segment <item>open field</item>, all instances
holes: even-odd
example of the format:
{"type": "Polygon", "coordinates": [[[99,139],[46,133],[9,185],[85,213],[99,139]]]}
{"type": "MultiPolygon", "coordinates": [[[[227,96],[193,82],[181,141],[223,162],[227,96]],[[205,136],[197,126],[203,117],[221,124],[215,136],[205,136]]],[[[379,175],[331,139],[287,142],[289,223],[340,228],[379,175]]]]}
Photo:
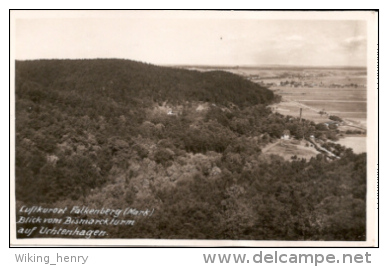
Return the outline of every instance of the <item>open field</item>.
{"type": "Polygon", "coordinates": [[[346,75],[321,77],[320,80],[321,81],[324,83],[329,83],[348,84],[352,83],[361,84],[365,84],[366,82],[366,75],[358,75],[360,76],[354,75],[348,75],[344,74],[346,75]]]}
{"type": "Polygon", "coordinates": [[[312,157],[316,157],[315,156],[320,153],[306,141],[290,140],[282,140],[275,144],[276,145],[272,144],[268,145],[268,149],[264,148],[263,150],[263,154],[266,155],[273,154],[278,155],[283,157],[287,160],[291,160],[291,157],[295,155],[299,158],[304,158],[308,160],[312,157]],[[308,146],[305,145],[307,144],[308,146]]]}
{"type": "Polygon", "coordinates": [[[327,101],[321,100],[308,100],[306,101],[302,100],[298,102],[300,102],[303,104],[313,107],[313,108],[322,109],[328,112],[333,113],[347,113],[347,114],[364,112],[366,116],[366,102],[358,101],[335,101],[325,100],[327,101]]]}
{"type": "Polygon", "coordinates": [[[332,115],[336,115],[351,122],[355,126],[366,128],[366,121],[367,117],[366,108],[366,103],[361,102],[324,102],[318,101],[306,102],[302,101],[298,102],[289,100],[291,101],[283,101],[277,104],[271,105],[272,110],[281,114],[299,117],[300,112],[300,108],[303,108],[302,117],[306,119],[311,120],[317,123],[321,123],[329,121],[328,114],[319,114],[320,109],[325,111],[332,115]]]}
{"type": "Polygon", "coordinates": [[[314,76],[302,77],[292,78],[299,75],[296,71],[295,73],[289,73],[292,77],[264,77],[259,79],[266,83],[277,83],[294,80],[295,81],[308,83],[325,84],[349,85],[351,84],[366,85],[366,75],[347,75],[341,76],[341,74],[332,75],[326,76],[317,76],[319,75],[314,76]]]}
{"type": "Polygon", "coordinates": [[[366,127],[367,111],[366,88],[306,88],[278,87],[271,87],[272,90],[283,97],[284,102],[277,104],[278,112],[285,115],[299,115],[299,107],[303,107],[303,117],[316,122],[323,122],[328,120],[328,116],[321,116],[318,112],[322,110],[330,114],[339,116],[344,119],[350,120],[363,127],[366,127]],[[305,107],[311,107],[310,111],[305,107]],[[288,108],[290,113],[286,112],[288,108]]]}
{"type": "Polygon", "coordinates": [[[288,101],[282,101],[282,102],[272,105],[271,106],[273,112],[277,112],[284,115],[288,115],[296,117],[299,117],[300,113],[300,108],[303,107],[302,116],[303,118],[319,123],[327,122],[329,120],[327,115],[322,115],[317,112],[317,111],[310,109],[308,109],[296,102],[288,101]]]}
{"type": "Polygon", "coordinates": [[[246,76],[260,76],[261,79],[288,79],[297,77],[306,81],[323,82],[331,82],[343,84],[352,83],[363,83],[366,79],[367,72],[365,68],[359,67],[304,67],[282,66],[267,67],[265,66],[261,66],[257,67],[242,67],[219,69],[246,76]]]}
{"type": "Polygon", "coordinates": [[[326,100],[349,101],[366,101],[367,93],[365,88],[324,88],[320,87],[314,88],[305,87],[301,88],[285,87],[274,86],[270,88],[276,93],[285,97],[295,100],[326,100]]]}

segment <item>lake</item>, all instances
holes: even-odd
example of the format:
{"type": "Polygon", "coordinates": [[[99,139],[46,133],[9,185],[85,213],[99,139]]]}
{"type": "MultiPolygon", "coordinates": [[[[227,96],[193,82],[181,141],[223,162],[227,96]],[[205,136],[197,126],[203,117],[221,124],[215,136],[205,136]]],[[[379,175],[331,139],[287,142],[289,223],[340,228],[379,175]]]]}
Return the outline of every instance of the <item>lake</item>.
{"type": "Polygon", "coordinates": [[[350,136],[341,139],[335,142],[339,144],[353,149],[354,153],[362,153],[367,151],[366,137],[360,136],[361,137],[355,136],[350,136]]]}

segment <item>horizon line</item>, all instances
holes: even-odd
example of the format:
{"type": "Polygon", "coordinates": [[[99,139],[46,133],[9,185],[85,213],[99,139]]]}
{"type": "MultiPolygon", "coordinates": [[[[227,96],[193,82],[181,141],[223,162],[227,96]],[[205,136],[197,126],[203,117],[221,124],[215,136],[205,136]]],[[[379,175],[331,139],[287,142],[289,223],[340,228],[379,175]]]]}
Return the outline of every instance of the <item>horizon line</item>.
{"type": "Polygon", "coordinates": [[[156,63],[126,58],[110,57],[96,57],[94,58],[46,58],[24,59],[13,59],[16,61],[27,61],[50,60],[107,60],[111,59],[120,60],[125,60],[155,65],[159,66],[172,67],[195,67],[210,68],[214,67],[223,68],[241,68],[270,67],[285,67],[308,68],[367,68],[367,66],[353,65],[303,65],[281,64],[222,64],[219,65],[215,64],[200,64],[178,63],[156,63]]]}
{"type": "Polygon", "coordinates": [[[321,68],[367,68],[367,66],[353,65],[303,65],[281,64],[241,64],[231,65],[203,64],[164,64],[161,66],[169,66],[190,67],[224,67],[231,68],[258,67],[295,67],[302,68],[306,67],[312,68],[310,67],[321,68]]]}

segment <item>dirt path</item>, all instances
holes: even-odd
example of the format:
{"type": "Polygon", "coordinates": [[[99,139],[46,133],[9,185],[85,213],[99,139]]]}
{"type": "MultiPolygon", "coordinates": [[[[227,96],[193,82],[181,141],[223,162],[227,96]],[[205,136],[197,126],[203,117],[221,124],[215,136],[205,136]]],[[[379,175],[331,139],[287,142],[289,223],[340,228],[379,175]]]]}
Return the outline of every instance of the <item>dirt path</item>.
{"type": "Polygon", "coordinates": [[[339,159],[340,157],[337,156],[330,151],[329,151],[321,146],[319,144],[312,140],[309,140],[310,143],[312,143],[318,152],[324,152],[330,156],[331,157],[339,159]]]}

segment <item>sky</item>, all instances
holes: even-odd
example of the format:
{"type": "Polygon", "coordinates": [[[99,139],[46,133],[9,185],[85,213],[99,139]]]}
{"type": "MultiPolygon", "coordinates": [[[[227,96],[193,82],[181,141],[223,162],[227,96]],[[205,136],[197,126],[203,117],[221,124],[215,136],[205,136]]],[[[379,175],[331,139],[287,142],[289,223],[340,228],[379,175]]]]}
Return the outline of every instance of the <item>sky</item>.
{"type": "Polygon", "coordinates": [[[132,12],[112,16],[112,12],[107,16],[101,13],[97,16],[40,16],[16,18],[14,28],[14,40],[15,58],[19,60],[60,58],[65,59],[90,58],[122,58],[162,65],[226,65],[230,66],[255,65],[294,65],[317,66],[367,66],[367,23],[361,20],[321,20],[317,19],[299,20],[297,16],[292,19],[278,17],[272,20],[267,16],[212,16],[211,12],[203,16],[185,16],[178,12],[163,16],[156,16],[152,13],[132,12]]]}

